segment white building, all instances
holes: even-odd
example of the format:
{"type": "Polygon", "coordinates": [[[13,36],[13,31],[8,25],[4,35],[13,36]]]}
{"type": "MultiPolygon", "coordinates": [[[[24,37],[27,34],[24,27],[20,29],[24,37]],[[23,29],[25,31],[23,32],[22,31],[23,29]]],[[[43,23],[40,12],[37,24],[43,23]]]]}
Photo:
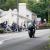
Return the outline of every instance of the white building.
{"type": "Polygon", "coordinates": [[[19,3],[19,16],[20,14],[19,21],[19,25],[23,24],[22,25],[25,23],[25,24],[27,28],[27,24],[29,20],[30,21],[33,20],[37,18],[37,15],[29,10],[28,8],[27,10],[26,3],[19,3]]]}
{"type": "MultiPolygon", "coordinates": [[[[19,14],[18,12],[19,16],[17,16],[17,11],[17,9],[12,10],[10,9],[7,11],[3,11],[2,16],[0,19],[1,20],[2,18],[2,23],[4,21],[8,21],[8,24],[11,25],[12,25],[13,22],[17,23],[17,17],[19,18],[19,26],[23,25],[22,26],[25,24],[27,28],[27,24],[29,20],[30,22],[33,18],[33,20],[37,18],[37,15],[26,8],[26,3],[19,3],[19,14]],[[33,14],[33,15],[32,16],[32,14],[33,14]]],[[[1,22],[0,21],[0,23],[1,23],[1,22]]]]}

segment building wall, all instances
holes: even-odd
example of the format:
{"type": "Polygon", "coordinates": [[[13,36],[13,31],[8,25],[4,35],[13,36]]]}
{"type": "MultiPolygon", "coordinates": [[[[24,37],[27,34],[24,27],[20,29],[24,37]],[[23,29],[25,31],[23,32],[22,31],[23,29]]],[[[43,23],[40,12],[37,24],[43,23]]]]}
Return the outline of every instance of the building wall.
{"type": "Polygon", "coordinates": [[[2,19],[4,21],[8,21],[8,24],[11,25],[12,25],[13,22],[17,23],[17,17],[19,18],[19,25],[21,26],[22,25],[23,26],[25,24],[27,28],[27,25],[28,21],[34,20],[37,16],[37,15],[26,8],[26,3],[20,3],[19,6],[19,14],[18,12],[19,16],[17,16],[17,11],[17,9],[12,10],[10,9],[7,11],[5,11],[1,14],[3,14],[2,19]],[[32,14],[33,14],[33,15],[32,16],[32,14]]]}
{"type": "MultiPolygon", "coordinates": [[[[37,18],[37,15],[26,8],[26,3],[19,3],[19,15],[22,16],[21,21],[24,21],[22,23],[24,23],[26,25],[27,28],[27,25],[28,25],[28,21],[30,21],[33,20],[37,18]],[[33,14],[33,15],[32,14],[33,14]]],[[[21,23],[19,22],[19,23],[21,23]]],[[[21,25],[21,24],[20,25],[21,25]]]]}
{"type": "Polygon", "coordinates": [[[26,17],[26,3],[19,3],[19,15],[24,16],[22,17],[26,17]]]}

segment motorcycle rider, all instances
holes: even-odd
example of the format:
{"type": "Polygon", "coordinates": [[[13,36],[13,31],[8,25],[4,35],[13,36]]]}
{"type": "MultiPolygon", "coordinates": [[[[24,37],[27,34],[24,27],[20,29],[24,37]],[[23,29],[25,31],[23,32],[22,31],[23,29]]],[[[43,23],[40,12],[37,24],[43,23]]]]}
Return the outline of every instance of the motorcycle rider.
{"type": "Polygon", "coordinates": [[[34,39],[35,31],[35,21],[33,21],[29,24],[28,29],[29,37],[32,38],[33,37],[34,39]]]}

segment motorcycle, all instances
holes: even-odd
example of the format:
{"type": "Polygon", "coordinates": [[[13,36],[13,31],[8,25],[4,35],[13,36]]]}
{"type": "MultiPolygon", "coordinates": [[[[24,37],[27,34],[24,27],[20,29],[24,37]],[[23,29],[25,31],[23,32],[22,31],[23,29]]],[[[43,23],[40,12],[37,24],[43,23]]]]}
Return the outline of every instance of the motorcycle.
{"type": "Polygon", "coordinates": [[[34,38],[35,36],[35,29],[31,30],[33,31],[29,30],[28,29],[28,33],[30,38],[34,38]]]}

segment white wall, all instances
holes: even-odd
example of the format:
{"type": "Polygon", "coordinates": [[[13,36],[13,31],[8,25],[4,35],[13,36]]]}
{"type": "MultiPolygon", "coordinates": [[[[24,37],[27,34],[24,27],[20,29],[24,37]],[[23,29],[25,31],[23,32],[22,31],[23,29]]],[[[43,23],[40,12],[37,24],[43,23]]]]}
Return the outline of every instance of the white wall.
{"type": "MultiPolygon", "coordinates": [[[[22,16],[22,18],[21,17],[19,17],[19,25],[21,25],[21,23],[24,23],[26,21],[27,22],[27,20],[29,21],[29,20],[32,20],[32,12],[26,8],[26,3],[19,3],[19,15],[22,16]],[[29,15],[27,16],[27,15],[29,15]],[[28,20],[28,19],[30,19],[28,20]],[[27,18],[27,19],[26,19],[27,18]]],[[[3,21],[8,21],[8,23],[9,25],[12,25],[13,22],[17,23],[17,9],[11,10],[10,8],[8,11],[5,11],[2,13],[2,19],[0,19],[0,22],[2,20],[2,23],[3,21]]],[[[35,16],[34,16],[35,17],[35,16]]]]}
{"type": "Polygon", "coordinates": [[[29,19],[32,20],[32,12],[26,8],[26,3],[19,3],[19,15],[20,15],[29,19]],[[27,16],[28,14],[28,18],[27,16]]]}
{"type": "Polygon", "coordinates": [[[8,11],[4,11],[2,14],[2,17],[0,19],[0,23],[5,22],[3,21],[8,21],[8,24],[11,25],[12,25],[13,22],[15,22],[16,24],[17,20],[17,9],[11,10],[10,8],[8,11]]]}
{"type": "Polygon", "coordinates": [[[19,26],[23,26],[24,24],[25,19],[20,17],[19,18],[19,26]]]}
{"type": "Polygon", "coordinates": [[[32,12],[30,10],[26,9],[27,10],[26,15],[28,15],[28,19],[32,20],[32,12]]]}
{"type": "Polygon", "coordinates": [[[26,3],[19,3],[19,15],[24,16],[22,17],[26,17],[26,3]]]}

